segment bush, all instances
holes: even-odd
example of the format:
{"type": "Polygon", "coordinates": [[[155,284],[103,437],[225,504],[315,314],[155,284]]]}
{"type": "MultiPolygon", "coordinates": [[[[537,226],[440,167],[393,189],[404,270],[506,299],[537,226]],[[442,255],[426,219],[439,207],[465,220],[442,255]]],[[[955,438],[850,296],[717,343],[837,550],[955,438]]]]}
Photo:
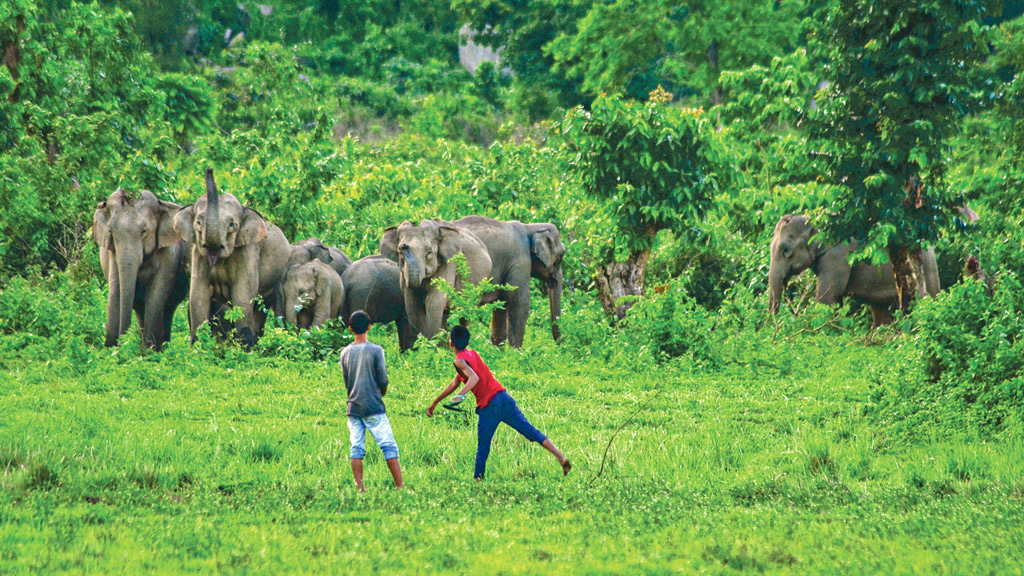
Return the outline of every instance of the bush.
{"type": "Polygon", "coordinates": [[[716,322],[710,313],[699,305],[683,287],[690,281],[685,277],[677,282],[654,289],[651,293],[637,299],[636,304],[629,309],[627,315],[621,324],[621,337],[629,346],[640,349],[647,347],[656,359],[664,361],[674,358],[686,358],[701,366],[716,366],[722,358],[716,348],[713,332],[716,322]]]}
{"type": "Polygon", "coordinates": [[[920,301],[915,309],[913,333],[895,352],[899,361],[884,375],[873,396],[878,404],[875,411],[881,419],[890,421],[901,433],[910,434],[913,424],[923,425],[925,430],[934,429],[942,435],[976,434],[986,438],[1020,422],[1024,409],[1024,292],[1020,281],[1014,274],[1007,274],[999,279],[994,297],[988,297],[984,283],[971,280],[955,285],[937,298],[920,301]]]}

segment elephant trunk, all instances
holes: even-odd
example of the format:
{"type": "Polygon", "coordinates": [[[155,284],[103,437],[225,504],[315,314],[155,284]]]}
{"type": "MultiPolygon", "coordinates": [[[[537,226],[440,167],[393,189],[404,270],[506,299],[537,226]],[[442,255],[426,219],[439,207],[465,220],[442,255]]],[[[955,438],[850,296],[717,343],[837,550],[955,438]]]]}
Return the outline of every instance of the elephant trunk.
{"type": "Polygon", "coordinates": [[[109,267],[108,272],[108,289],[109,287],[108,299],[105,346],[110,347],[116,346],[118,342],[120,326],[120,308],[119,304],[120,292],[120,285],[117,262],[112,262],[109,267]]]}
{"type": "Polygon", "coordinates": [[[119,283],[119,290],[118,339],[126,333],[130,327],[133,308],[136,292],[137,278],[143,255],[140,247],[139,249],[123,248],[116,251],[116,264],[119,283]]]}
{"type": "Polygon", "coordinates": [[[781,301],[785,280],[785,268],[777,260],[773,255],[770,263],[768,280],[769,292],[769,311],[773,314],[777,313],[781,301]]]}
{"type": "Polygon", "coordinates": [[[405,278],[407,287],[419,287],[423,280],[422,268],[416,258],[409,250],[405,250],[403,254],[405,278]]]}
{"type": "Polygon", "coordinates": [[[298,298],[285,297],[284,313],[285,319],[290,325],[297,325],[297,320],[298,312],[297,307],[302,308],[298,306],[298,298]]]}
{"type": "Polygon", "coordinates": [[[562,336],[558,325],[558,321],[561,315],[561,300],[563,289],[563,278],[562,273],[559,269],[554,276],[548,286],[548,292],[550,307],[551,328],[553,339],[558,342],[562,336]]]}

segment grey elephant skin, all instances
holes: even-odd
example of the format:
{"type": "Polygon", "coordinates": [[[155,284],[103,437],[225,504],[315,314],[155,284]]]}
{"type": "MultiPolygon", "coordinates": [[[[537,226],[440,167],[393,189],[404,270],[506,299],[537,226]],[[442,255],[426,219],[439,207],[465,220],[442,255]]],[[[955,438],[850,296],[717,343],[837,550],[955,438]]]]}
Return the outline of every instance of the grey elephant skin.
{"type": "Polygon", "coordinates": [[[194,204],[180,209],[174,221],[174,227],[181,238],[191,246],[191,284],[189,296],[189,313],[191,340],[195,342],[197,327],[210,320],[212,310],[214,317],[219,319],[230,306],[241,306],[244,315],[236,327],[246,349],[250,349],[262,331],[266,316],[261,310],[254,308],[253,300],[261,295],[265,302],[276,304],[277,290],[284,275],[291,252],[291,245],[278,227],[266,221],[258,212],[243,206],[232,194],[218,194],[211,169],[206,171],[207,193],[194,204]]]}
{"type": "Polygon", "coordinates": [[[377,324],[395,323],[401,352],[410,349],[418,335],[412,328],[406,312],[404,295],[401,287],[400,270],[397,263],[380,255],[373,255],[353,262],[341,277],[344,288],[344,297],[341,313],[342,320],[347,324],[352,313],[361,310],[367,313],[372,323],[377,324]]]}
{"type": "Polygon", "coordinates": [[[100,262],[109,287],[105,345],[114,346],[129,329],[133,309],[140,327],[143,345],[160,350],[169,339],[175,310],[188,294],[188,277],[187,273],[188,247],[179,238],[173,227],[174,218],[180,208],[178,204],[161,201],[146,189],[136,194],[118,189],[104,202],[98,204],[94,214],[92,232],[94,239],[99,246],[100,262]]]}
{"type": "Polygon", "coordinates": [[[319,260],[313,260],[304,264],[289,267],[281,286],[284,303],[284,318],[290,323],[305,329],[320,327],[330,319],[338,317],[344,298],[343,280],[332,267],[319,260]]]}
{"type": "MultiPolygon", "coordinates": [[[[807,217],[802,215],[784,215],[774,230],[771,246],[769,274],[769,311],[777,313],[786,282],[810,267],[817,276],[815,300],[824,304],[836,304],[847,296],[871,306],[874,326],[892,321],[888,310],[897,304],[897,293],[891,265],[874,266],[863,262],[857,262],[851,267],[847,262],[847,257],[856,247],[851,243],[844,243],[828,249],[812,239],[818,230],[809,224],[807,217]]],[[[930,248],[921,254],[922,273],[918,281],[918,296],[936,296],[940,290],[935,252],[930,248]]]]}
{"type": "Polygon", "coordinates": [[[380,254],[397,261],[400,271],[400,282],[408,316],[414,330],[430,339],[443,328],[444,313],[447,307],[447,295],[433,286],[433,279],[440,277],[460,291],[465,281],[475,285],[491,274],[491,261],[485,245],[471,232],[453,223],[439,220],[424,220],[417,226],[406,220],[396,228],[387,229],[381,241],[380,254]],[[469,278],[458,277],[455,265],[449,261],[458,253],[464,253],[470,271],[469,278]]]}
{"type": "Polygon", "coordinates": [[[352,263],[351,259],[338,248],[323,244],[318,238],[312,237],[292,244],[291,253],[288,264],[289,268],[315,260],[319,260],[330,266],[341,277],[352,263]]]}
{"type": "Polygon", "coordinates": [[[565,252],[557,227],[551,224],[524,224],[518,221],[501,221],[481,216],[468,216],[452,223],[473,233],[486,247],[492,264],[491,277],[495,284],[512,286],[513,290],[499,290],[496,297],[504,303],[504,307],[493,311],[491,326],[491,339],[493,344],[500,345],[507,340],[511,346],[518,348],[522,346],[527,322],[530,312],[530,277],[536,277],[540,279],[550,299],[552,334],[556,341],[560,336],[557,322],[561,312],[562,277],[561,264],[565,252]]]}

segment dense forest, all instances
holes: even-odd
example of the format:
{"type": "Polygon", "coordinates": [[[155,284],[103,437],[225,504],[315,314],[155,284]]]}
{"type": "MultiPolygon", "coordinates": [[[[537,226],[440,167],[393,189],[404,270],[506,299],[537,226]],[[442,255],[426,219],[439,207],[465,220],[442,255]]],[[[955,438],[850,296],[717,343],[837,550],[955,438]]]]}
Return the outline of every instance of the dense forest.
{"type": "MultiPolygon", "coordinates": [[[[32,533],[39,510],[106,498],[124,486],[203,500],[236,494],[269,519],[270,505],[300,508],[291,490],[301,483],[311,510],[380,505],[367,515],[398,513],[394,501],[334,499],[284,471],[292,457],[315,469],[296,429],[286,428],[285,448],[262,423],[237,444],[251,467],[267,463],[275,472],[243,472],[230,483],[168,443],[151,455],[107,445],[133,472],[105,463],[94,468],[28,437],[41,396],[66,393],[65,418],[79,405],[97,409],[81,438],[58,424],[47,432],[84,455],[119,413],[99,398],[128,382],[134,394],[173,394],[160,381],[174,372],[175,384],[253,375],[218,392],[158,400],[194,414],[206,402],[247,415],[230,387],[259,385],[312,411],[349,335],[340,321],[307,331],[272,315],[258,343],[214,337],[208,325],[189,341],[189,303],[179,306],[165,351],[151,351],[137,329],[109,336],[108,289],[93,212],[118,189],[185,207],[207,201],[209,168],[219,188],[278,227],[290,243],[314,237],[354,260],[377,254],[389,227],[432,219],[449,222],[470,216],[556,225],[564,245],[557,296],[535,279],[523,349],[487,348],[520,381],[556,365],[586,384],[526,384],[547,412],[606,403],[586,464],[601,482],[610,449],[623,491],[607,502],[637,515],[635,495],[664,474],[675,484],[652,497],[671,518],[722,496],[727,525],[748,528],[731,509],[763,502],[815,514],[817,505],[878,518],[925,493],[941,515],[957,493],[983,513],[991,495],[1019,513],[1024,425],[1024,7],[1022,1],[718,0],[450,0],[263,0],[259,3],[219,0],[2,0],[0,14],[0,368],[7,374],[0,437],[4,522],[32,533]],[[663,426],[675,408],[699,411],[697,396],[718,398],[727,413],[775,435],[827,421],[838,427],[809,441],[798,473],[770,471],[757,447],[714,445],[705,465],[668,469],[651,457],[631,466],[611,445],[623,425],[663,426]],[[655,404],[619,405],[609,385],[641,374],[655,404]],[[739,400],[761,394],[758,411],[788,413],[789,397],[822,401],[783,422],[757,420],[739,400]],[[855,284],[881,265],[895,299],[855,284]],[[902,449],[920,461],[941,452],[938,468],[904,466],[902,449]]],[[[827,572],[836,565],[805,563],[816,551],[733,545],[715,543],[664,563],[664,571],[703,566],[827,572]]],[[[422,338],[410,354],[388,343],[398,373],[427,388],[449,376],[450,359],[422,338]]],[[[449,293],[450,318],[462,317],[483,349],[494,306],[477,307],[483,286],[449,293]]],[[[69,561],[90,519],[64,541],[66,555],[28,570],[110,568],[110,564],[69,561]]],[[[601,503],[547,492],[532,514],[555,520],[562,505],[595,511],[601,503]]],[[[411,466],[448,466],[441,440],[418,438],[427,456],[414,455],[411,466]]],[[[569,556],[537,547],[527,558],[573,570],[569,556]]],[[[458,558],[438,552],[413,565],[466,570],[458,558]]],[[[165,504],[134,494],[118,504],[161,513],[165,504]]],[[[919,538],[950,567],[940,543],[946,526],[919,538]]],[[[899,571],[905,564],[859,564],[853,572],[899,571]]],[[[416,506],[439,506],[445,495],[424,489],[416,506]]],[[[647,527],[674,542],[685,536],[659,524],[647,527]]],[[[635,445],[670,450],[642,431],[635,445]]],[[[1021,526],[995,524],[996,544],[1021,526]]],[[[518,486],[499,493],[499,502],[524,498],[518,486]]],[[[983,560],[994,573],[1008,567],[986,552],[983,560]]],[[[20,555],[0,543],[0,566],[20,555]]],[[[673,442],[691,442],[698,432],[679,430],[673,442]]],[[[646,566],[626,560],[608,574],[646,566]]],[[[587,522],[576,537],[601,531],[587,522]]],[[[740,428],[710,428],[740,438],[740,428]]],[[[402,412],[410,423],[424,406],[402,412]]],[[[286,561],[265,569],[297,569],[286,561]]]]}

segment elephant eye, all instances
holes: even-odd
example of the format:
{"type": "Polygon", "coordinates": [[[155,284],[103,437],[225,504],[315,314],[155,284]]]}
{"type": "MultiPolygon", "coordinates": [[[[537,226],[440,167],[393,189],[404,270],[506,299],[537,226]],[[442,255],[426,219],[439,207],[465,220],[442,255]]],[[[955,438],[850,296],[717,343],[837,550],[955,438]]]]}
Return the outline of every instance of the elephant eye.
{"type": "Polygon", "coordinates": [[[234,230],[236,227],[237,229],[237,223],[232,221],[232,222],[229,223],[229,229],[234,230]]]}
{"type": "Polygon", "coordinates": [[[409,245],[404,243],[399,246],[399,250],[404,251],[409,249],[409,245]]]}

